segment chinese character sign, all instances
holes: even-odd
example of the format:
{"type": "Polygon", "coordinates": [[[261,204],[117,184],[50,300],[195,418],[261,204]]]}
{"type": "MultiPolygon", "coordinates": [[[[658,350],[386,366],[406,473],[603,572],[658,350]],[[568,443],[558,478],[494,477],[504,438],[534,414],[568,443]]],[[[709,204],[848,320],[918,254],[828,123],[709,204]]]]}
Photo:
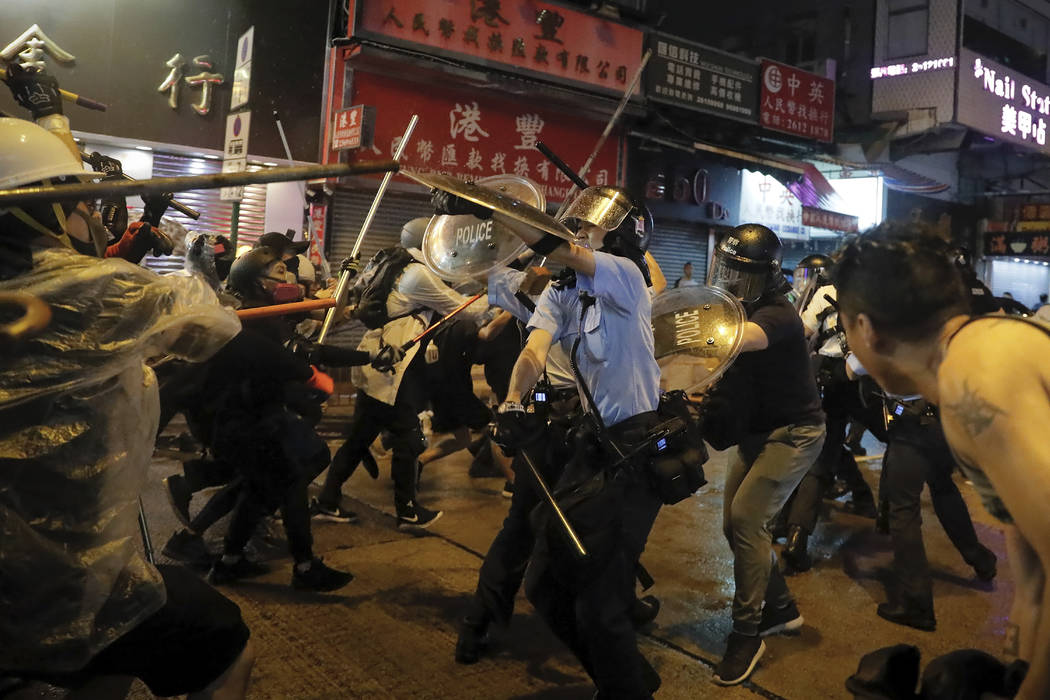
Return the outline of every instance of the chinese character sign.
{"type": "Polygon", "coordinates": [[[1047,129],[1050,124],[1050,87],[968,50],[963,49],[959,59],[957,121],[1001,140],[1028,147],[1046,153],[1050,153],[1047,141],[1047,129]]]}
{"type": "Polygon", "coordinates": [[[335,117],[332,134],[332,150],[343,150],[357,148],[362,145],[362,140],[364,116],[364,105],[359,105],[338,112],[335,117]]]}
{"type": "MultiPolygon", "coordinates": [[[[353,100],[376,106],[375,147],[358,150],[361,158],[390,157],[409,114],[419,113],[422,117],[402,158],[402,164],[413,169],[448,174],[468,181],[499,174],[513,174],[529,178],[539,185],[550,202],[560,201],[572,185],[535,147],[538,140],[546,143],[573,167],[580,168],[602,132],[603,124],[582,119],[565,119],[563,114],[493,92],[468,93],[466,89],[446,87],[440,91],[422,90],[414,83],[355,71],[353,100]]],[[[617,184],[619,138],[613,133],[592,165],[587,179],[593,183],[617,184]]]]}
{"type": "Polygon", "coordinates": [[[781,236],[800,236],[804,233],[803,224],[802,204],[784,185],[771,176],[744,169],[741,174],[740,221],[765,225],[781,236]]]}
{"type": "Polygon", "coordinates": [[[760,124],[766,128],[810,139],[831,142],[834,136],[835,82],[830,79],[780,63],[764,60],[761,65],[760,98],[760,124]]]}
{"type": "Polygon", "coordinates": [[[469,60],[500,64],[502,68],[534,73],[564,82],[579,83],[621,94],[640,63],[643,39],[642,31],[612,21],[566,8],[532,0],[446,0],[439,2],[424,0],[367,0],[359,3],[359,19],[351,27],[351,34],[396,43],[426,46],[432,52],[451,54],[469,60]]]}

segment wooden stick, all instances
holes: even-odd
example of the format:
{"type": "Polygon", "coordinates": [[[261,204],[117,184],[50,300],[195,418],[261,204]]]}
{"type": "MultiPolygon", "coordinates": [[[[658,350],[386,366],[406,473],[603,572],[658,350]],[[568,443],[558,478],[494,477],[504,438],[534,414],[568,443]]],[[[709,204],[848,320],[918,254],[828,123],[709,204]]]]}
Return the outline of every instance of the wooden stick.
{"type": "Polygon", "coordinates": [[[259,307],[241,309],[236,312],[238,316],[242,321],[325,309],[333,308],[337,305],[335,299],[318,299],[259,307]]]}

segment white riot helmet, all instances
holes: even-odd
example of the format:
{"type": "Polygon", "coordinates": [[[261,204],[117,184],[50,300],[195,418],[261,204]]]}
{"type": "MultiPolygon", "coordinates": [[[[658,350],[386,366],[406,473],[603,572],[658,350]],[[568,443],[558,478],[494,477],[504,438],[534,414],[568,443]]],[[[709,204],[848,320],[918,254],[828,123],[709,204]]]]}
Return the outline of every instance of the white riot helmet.
{"type": "Polygon", "coordinates": [[[422,249],[424,236],[431,219],[430,217],[420,217],[409,220],[402,227],[400,238],[400,243],[403,248],[409,249],[411,248],[422,249]]]}
{"type": "MultiPolygon", "coordinates": [[[[0,118],[0,188],[11,188],[38,183],[55,185],[67,182],[90,180],[94,174],[85,170],[82,163],[59,137],[30,121],[10,118],[0,118]]],[[[0,235],[30,238],[40,235],[50,236],[70,245],[66,231],[66,213],[74,207],[75,202],[40,202],[27,205],[0,209],[0,235]]]]}

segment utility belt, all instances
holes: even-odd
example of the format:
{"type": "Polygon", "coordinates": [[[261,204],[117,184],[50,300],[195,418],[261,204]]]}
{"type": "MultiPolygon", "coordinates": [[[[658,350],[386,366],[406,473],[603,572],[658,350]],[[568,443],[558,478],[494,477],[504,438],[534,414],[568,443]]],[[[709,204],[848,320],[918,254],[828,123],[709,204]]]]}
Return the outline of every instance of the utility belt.
{"type": "Polygon", "coordinates": [[[885,399],[884,404],[884,410],[887,426],[891,426],[897,421],[908,424],[924,426],[938,422],[938,416],[935,406],[924,399],[918,399],[907,400],[885,399]]]}

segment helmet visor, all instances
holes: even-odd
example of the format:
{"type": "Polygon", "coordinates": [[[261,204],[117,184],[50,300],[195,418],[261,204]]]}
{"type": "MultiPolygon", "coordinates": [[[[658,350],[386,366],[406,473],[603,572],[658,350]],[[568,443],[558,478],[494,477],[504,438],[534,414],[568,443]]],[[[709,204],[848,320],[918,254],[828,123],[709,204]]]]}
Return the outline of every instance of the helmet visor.
{"type": "Polygon", "coordinates": [[[565,211],[560,221],[573,219],[591,224],[609,232],[619,227],[633,207],[628,197],[618,190],[610,187],[600,187],[594,186],[581,191],[565,211]]]}
{"type": "Polygon", "coordinates": [[[728,292],[743,302],[755,301],[761,296],[767,287],[768,277],[768,272],[760,267],[743,265],[716,252],[713,263],[708,284],[728,292]]]}
{"type": "Polygon", "coordinates": [[[793,272],[793,277],[792,286],[795,291],[800,293],[809,285],[811,281],[817,278],[821,271],[821,268],[805,267],[796,267],[793,272]]]}

